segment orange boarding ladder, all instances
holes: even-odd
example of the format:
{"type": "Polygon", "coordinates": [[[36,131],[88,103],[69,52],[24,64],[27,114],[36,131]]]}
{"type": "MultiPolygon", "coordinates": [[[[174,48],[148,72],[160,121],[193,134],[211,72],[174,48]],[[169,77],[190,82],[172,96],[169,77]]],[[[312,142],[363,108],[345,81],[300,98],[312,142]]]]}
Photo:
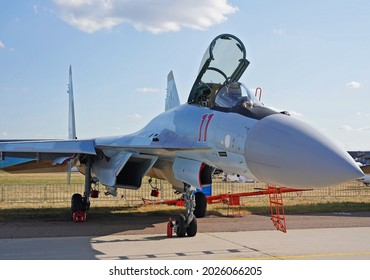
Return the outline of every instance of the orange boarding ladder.
{"type": "Polygon", "coordinates": [[[276,229],[285,233],[287,232],[286,225],[286,221],[284,211],[284,206],[282,194],[282,189],[281,187],[271,186],[269,184],[268,189],[269,199],[270,203],[270,207],[271,219],[276,229]]]}

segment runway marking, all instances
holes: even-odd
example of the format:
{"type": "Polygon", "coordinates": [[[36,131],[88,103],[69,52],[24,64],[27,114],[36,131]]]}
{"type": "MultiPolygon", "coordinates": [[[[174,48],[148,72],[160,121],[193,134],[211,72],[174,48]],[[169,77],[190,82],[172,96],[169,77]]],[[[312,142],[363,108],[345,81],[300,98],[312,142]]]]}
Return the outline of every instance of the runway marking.
{"type": "MultiPolygon", "coordinates": [[[[231,254],[239,254],[262,253],[257,251],[246,248],[231,248],[229,249],[225,249],[205,251],[178,252],[170,253],[161,253],[155,254],[139,255],[141,254],[133,255],[124,255],[120,256],[114,255],[96,255],[96,259],[123,259],[127,260],[144,259],[164,259],[168,258],[187,257],[193,257],[210,256],[208,257],[214,256],[214,257],[231,254]]],[[[223,259],[225,258],[220,258],[223,259]]]]}
{"type": "Polygon", "coordinates": [[[229,251],[231,253],[241,253],[241,251],[237,249],[228,249],[230,250],[226,250],[229,251]]]}
{"type": "MultiPolygon", "coordinates": [[[[236,249],[227,249],[225,250],[203,251],[198,251],[183,253],[169,253],[146,255],[111,256],[105,255],[97,255],[96,257],[99,259],[123,259],[127,260],[144,259],[155,259],[183,257],[207,256],[214,255],[223,255],[229,253],[236,253],[249,254],[254,252],[252,251],[236,249]]],[[[370,252],[351,252],[347,253],[339,253],[317,254],[298,255],[276,256],[271,255],[268,257],[261,257],[239,258],[227,258],[225,259],[238,260],[272,260],[305,259],[313,259],[323,257],[342,257],[357,256],[361,255],[366,256],[370,256],[370,252]]],[[[266,253],[259,251],[253,251],[256,253],[266,254],[266,253]]]]}
{"type": "Polygon", "coordinates": [[[337,253],[317,254],[298,255],[278,256],[280,255],[268,257],[254,258],[237,258],[237,260],[262,260],[287,259],[307,259],[323,257],[340,257],[351,256],[366,255],[370,255],[370,252],[351,252],[347,253],[337,253]]]}
{"type": "MultiPolygon", "coordinates": [[[[265,258],[268,259],[276,259],[279,258],[275,256],[266,252],[261,251],[258,249],[246,246],[246,245],[241,244],[238,242],[233,241],[229,239],[223,238],[219,236],[217,236],[211,233],[205,233],[205,235],[211,236],[214,238],[219,239],[226,242],[239,246],[245,249],[250,250],[250,252],[254,252],[269,256],[265,258]]],[[[241,253],[243,252],[236,249],[234,250],[227,250],[231,253],[241,253]]]]}
{"type": "Polygon", "coordinates": [[[214,252],[210,251],[202,251],[203,254],[208,255],[214,254],[214,252]]]}

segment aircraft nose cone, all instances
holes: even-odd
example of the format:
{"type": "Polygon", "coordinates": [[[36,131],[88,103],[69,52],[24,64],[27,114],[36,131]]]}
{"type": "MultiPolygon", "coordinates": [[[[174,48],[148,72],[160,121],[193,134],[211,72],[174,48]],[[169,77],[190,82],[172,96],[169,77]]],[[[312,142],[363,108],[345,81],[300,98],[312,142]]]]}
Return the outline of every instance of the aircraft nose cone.
{"type": "Polygon", "coordinates": [[[362,172],[348,153],[339,148],[333,143],[325,137],[307,125],[291,117],[281,114],[275,114],[264,118],[256,123],[249,132],[246,143],[246,150],[245,154],[247,164],[252,174],[260,180],[269,183],[283,186],[308,188],[326,186],[336,184],[364,176],[362,172]]]}

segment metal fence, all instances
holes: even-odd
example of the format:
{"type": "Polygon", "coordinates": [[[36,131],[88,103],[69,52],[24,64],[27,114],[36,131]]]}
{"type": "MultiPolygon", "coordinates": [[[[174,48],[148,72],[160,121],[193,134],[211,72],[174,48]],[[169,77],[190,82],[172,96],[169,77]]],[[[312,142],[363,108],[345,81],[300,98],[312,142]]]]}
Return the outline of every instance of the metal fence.
{"type": "MultiPolygon", "coordinates": [[[[17,185],[0,185],[0,205],[7,206],[12,205],[15,207],[20,204],[29,204],[45,206],[51,205],[70,204],[71,196],[75,193],[83,193],[84,187],[81,183],[76,185],[60,184],[47,184],[43,185],[19,184],[17,185]]],[[[144,182],[141,188],[137,190],[119,189],[117,197],[107,196],[104,195],[104,188],[100,187],[100,197],[92,200],[95,205],[125,205],[130,206],[142,204],[144,199],[154,202],[170,199],[175,199],[180,198],[180,194],[176,194],[169,183],[162,181],[157,181],[152,185],[158,189],[160,193],[158,197],[152,197],[151,192],[153,188],[150,184],[144,182]]],[[[309,191],[294,193],[284,193],[285,199],[320,198],[364,198],[370,202],[370,188],[364,186],[359,182],[355,181],[351,181],[341,185],[316,189],[309,191]]],[[[268,186],[263,183],[214,182],[213,185],[213,195],[246,192],[262,189],[268,186]]],[[[266,199],[266,195],[256,197],[248,197],[248,200],[266,199]]]]}

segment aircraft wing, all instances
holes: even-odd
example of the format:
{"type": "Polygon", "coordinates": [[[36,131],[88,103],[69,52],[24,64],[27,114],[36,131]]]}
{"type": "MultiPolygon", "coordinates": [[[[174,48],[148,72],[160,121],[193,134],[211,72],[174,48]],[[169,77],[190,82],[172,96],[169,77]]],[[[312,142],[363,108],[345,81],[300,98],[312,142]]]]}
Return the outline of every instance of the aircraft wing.
{"type": "MultiPolygon", "coordinates": [[[[348,151],[348,152],[352,158],[354,158],[357,162],[357,159],[363,159],[366,161],[368,161],[370,158],[370,151],[348,151]]],[[[370,164],[364,164],[359,166],[362,171],[366,174],[370,174],[370,164]]]]}
{"type": "Polygon", "coordinates": [[[0,167],[3,170],[9,172],[47,172],[66,171],[65,162],[81,154],[96,155],[96,151],[100,150],[107,154],[116,154],[120,152],[140,155],[148,155],[156,157],[171,157],[176,156],[176,152],[196,151],[210,149],[205,146],[195,146],[193,142],[175,136],[167,130],[165,130],[157,136],[148,141],[137,141],[138,137],[132,137],[123,138],[123,142],[121,137],[106,139],[72,140],[30,140],[24,141],[20,140],[0,141],[0,159],[3,163],[0,167]],[[24,159],[20,162],[14,162],[13,159],[24,159]]]}
{"type": "Polygon", "coordinates": [[[363,165],[365,166],[360,166],[360,169],[366,174],[370,174],[370,165],[363,165]]]}
{"type": "Polygon", "coordinates": [[[36,159],[49,159],[53,157],[53,155],[57,155],[61,156],[81,153],[85,154],[89,154],[93,155],[96,154],[94,146],[94,140],[50,140],[24,141],[18,140],[20,141],[0,142],[0,156],[3,157],[29,158],[36,159]]]}
{"type": "Polygon", "coordinates": [[[370,157],[370,151],[348,151],[349,154],[354,158],[360,158],[369,159],[370,157]]]}
{"type": "Polygon", "coordinates": [[[202,145],[198,145],[186,138],[180,137],[171,131],[164,129],[160,134],[152,137],[153,138],[141,137],[145,140],[140,141],[140,137],[136,136],[132,137],[127,137],[101,138],[85,140],[12,140],[8,141],[4,140],[0,140],[0,160],[6,157],[15,158],[25,158],[37,160],[55,160],[59,158],[68,157],[75,154],[81,154],[96,155],[96,150],[111,151],[119,151],[158,155],[176,151],[196,151],[209,149],[209,147],[202,145]]]}
{"type": "Polygon", "coordinates": [[[181,147],[159,146],[114,146],[104,145],[100,145],[96,147],[98,148],[105,151],[107,150],[124,152],[136,154],[149,155],[160,157],[176,156],[175,155],[176,152],[189,152],[207,150],[211,148],[205,147],[181,147]]]}
{"type": "Polygon", "coordinates": [[[210,148],[203,144],[194,142],[194,141],[186,137],[180,136],[176,133],[168,129],[163,129],[160,133],[149,136],[151,137],[137,135],[124,137],[110,138],[96,138],[96,148],[103,151],[117,151],[134,153],[157,156],[167,156],[172,155],[176,152],[185,151],[189,152],[194,151],[206,150],[210,148]]]}
{"type": "Polygon", "coordinates": [[[95,140],[25,140],[27,141],[19,140],[9,140],[11,141],[2,140],[0,143],[0,162],[3,162],[1,169],[8,172],[21,172],[19,171],[28,172],[38,172],[65,171],[65,167],[60,171],[60,166],[64,164],[67,160],[72,158],[79,154],[87,154],[94,155],[96,154],[95,147],[95,140]],[[18,158],[24,160],[20,162],[13,162],[18,158]]]}

